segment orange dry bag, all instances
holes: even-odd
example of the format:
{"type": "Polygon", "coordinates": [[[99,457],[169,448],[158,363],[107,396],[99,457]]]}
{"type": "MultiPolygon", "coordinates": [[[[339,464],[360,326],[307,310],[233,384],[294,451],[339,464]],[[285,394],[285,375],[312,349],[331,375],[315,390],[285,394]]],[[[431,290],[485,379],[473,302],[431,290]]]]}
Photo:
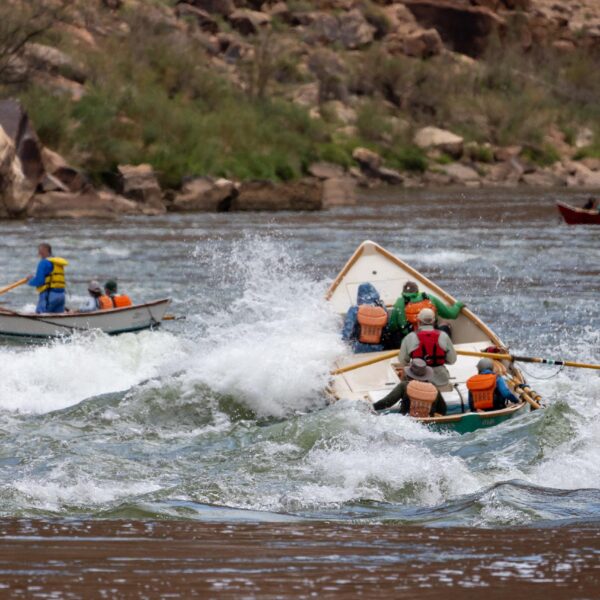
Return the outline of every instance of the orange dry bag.
{"type": "Polygon", "coordinates": [[[405,313],[406,321],[416,330],[418,326],[418,316],[421,310],[426,309],[432,309],[437,316],[437,309],[433,303],[426,297],[424,299],[418,302],[410,302],[405,305],[405,313]]]}
{"type": "Polygon", "coordinates": [[[410,407],[409,412],[410,416],[422,418],[430,417],[433,405],[437,399],[438,391],[436,387],[431,383],[413,380],[408,383],[407,389],[407,393],[410,400],[410,407]]]}
{"type": "Polygon", "coordinates": [[[486,374],[480,374],[473,376],[467,380],[467,387],[471,393],[475,410],[492,410],[494,407],[494,394],[497,382],[496,375],[491,373],[486,374]]]}
{"type": "Polygon", "coordinates": [[[359,337],[359,342],[367,344],[380,344],[383,330],[388,320],[388,315],[386,310],[380,306],[366,305],[361,305],[358,307],[357,320],[360,328],[359,337]]]}

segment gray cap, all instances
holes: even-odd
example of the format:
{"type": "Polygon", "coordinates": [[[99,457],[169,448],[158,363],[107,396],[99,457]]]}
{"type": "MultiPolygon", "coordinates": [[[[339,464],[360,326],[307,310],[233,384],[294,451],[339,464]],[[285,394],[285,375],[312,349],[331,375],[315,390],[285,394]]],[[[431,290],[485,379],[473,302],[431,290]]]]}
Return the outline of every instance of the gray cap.
{"type": "Polygon", "coordinates": [[[411,360],[409,366],[405,370],[405,375],[410,378],[416,380],[430,382],[432,379],[434,374],[433,369],[426,364],[425,360],[419,358],[415,358],[411,360]]]}
{"type": "Polygon", "coordinates": [[[480,373],[485,370],[489,370],[493,371],[494,369],[494,364],[492,360],[488,358],[482,358],[478,361],[477,365],[477,369],[479,373],[480,373]]]}
{"type": "Polygon", "coordinates": [[[88,287],[88,291],[93,292],[102,293],[102,289],[99,282],[95,280],[93,280],[89,282],[88,287]]]}
{"type": "Polygon", "coordinates": [[[428,308],[423,308],[419,313],[417,318],[419,322],[428,325],[433,325],[435,322],[435,314],[433,310],[428,308]]]}

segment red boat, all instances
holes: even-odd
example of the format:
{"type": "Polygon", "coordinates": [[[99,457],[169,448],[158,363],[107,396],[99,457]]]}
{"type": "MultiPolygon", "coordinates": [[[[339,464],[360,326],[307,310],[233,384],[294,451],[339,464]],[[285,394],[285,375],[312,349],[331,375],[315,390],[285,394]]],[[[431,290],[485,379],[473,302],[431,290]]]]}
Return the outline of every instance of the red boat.
{"type": "Polygon", "coordinates": [[[600,212],[597,210],[589,210],[572,206],[562,202],[557,202],[557,206],[566,223],[570,225],[585,224],[600,224],[600,212]]]}

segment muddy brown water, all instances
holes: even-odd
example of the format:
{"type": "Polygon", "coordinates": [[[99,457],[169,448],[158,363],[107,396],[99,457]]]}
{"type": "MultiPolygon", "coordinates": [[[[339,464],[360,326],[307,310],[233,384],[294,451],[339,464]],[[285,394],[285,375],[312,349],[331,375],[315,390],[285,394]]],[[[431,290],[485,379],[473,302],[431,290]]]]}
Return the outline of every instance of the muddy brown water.
{"type": "Polygon", "coordinates": [[[0,524],[0,594],[5,597],[50,598],[117,597],[210,598],[318,598],[341,597],[380,598],[525,598],[597,598],[600,581],[600,542],[597,528],[585,526],[491,530],[456,528],[444,530],[384,525],[296,524],[243,524],[178,522],[100,521],[63,522],[11,521],[0,524]]]}

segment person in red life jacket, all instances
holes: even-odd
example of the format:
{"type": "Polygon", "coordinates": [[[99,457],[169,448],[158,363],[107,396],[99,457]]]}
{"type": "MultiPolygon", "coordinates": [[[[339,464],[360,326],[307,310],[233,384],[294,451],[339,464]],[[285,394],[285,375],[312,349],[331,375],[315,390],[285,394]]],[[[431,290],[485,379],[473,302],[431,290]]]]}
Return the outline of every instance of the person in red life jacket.
{"type": "Polygon", "coordinates": [[[449,373],[445,365],[455,363],[458,358],[449,335],[444,331],[435,329],[435,314],[433,310],[426,308],[421,310],[418,316],[418,330],[410,333],[403,339],[399,354],[399,366],[407,366],[413,358],[422,358],[433,371],[432,383],[438,387],[443,387],[449,384],[449,373]]]}
{"type": "Polygon", "coordinates": [[[478,374],[466,381],[469,392],[468,398],[470,410],[474,412],[503,409],[510,403],[515,403],[519,402],[518,398],[511,392],[503,377],[494,372],[494,364],[492,360],[488,358],[482,358],[477,365],[478,374]]]}
{"type": "MultiPolygon", "coordinates": [[[[403,287],[402,295],[396,301],[390,315],[389,329],[391,337],[395,338],[397,348],[405,336],[418,328],[417,318],[420,311],[425,308],[433,310],[437,319],[455,320],[460,314],[465,305],[461,301],[449,306],[432,294],[420,292],[418,284],[413,281],[407,281],[403,287]]],[[[447,324],[438,327],[450,335],[450,328],[447,324]]]]}
{"type": "Polygon", "coordinates": [[[117,282],[114,280],[108,280],[104,286],[105,292],[105,296],[102,297],[103,305],[110,301],[110,305],[105,308],[121,308],[131,306],[133,304],[129,296],[125,294],[119,294],[117,282]]]}
{"type": "Polygon", "coordinates": [[[408,414],[414,417],[431,417],[437,415],[445,415],[447,411],[446,403],[441,393],[431,382],[433,378],[433,369],[427,365],[423,359],[416,358],[411,360],[410,364],[404,371],[404,379],[383,398],[373,404],[373,408],[377,411],[388,409],[400,402],[399,412],[404,415],[408,414]]]}
{"type": "Polygon", "coordinates": [[[388,314],[375,287],[370,283],[361,283],[357,291],[357,304],[349,308],[345,317],[342,333],[342,339],[350,343],[355,353],[375,352],[385,349],[382,342],[387,330],[388,314]]]}

